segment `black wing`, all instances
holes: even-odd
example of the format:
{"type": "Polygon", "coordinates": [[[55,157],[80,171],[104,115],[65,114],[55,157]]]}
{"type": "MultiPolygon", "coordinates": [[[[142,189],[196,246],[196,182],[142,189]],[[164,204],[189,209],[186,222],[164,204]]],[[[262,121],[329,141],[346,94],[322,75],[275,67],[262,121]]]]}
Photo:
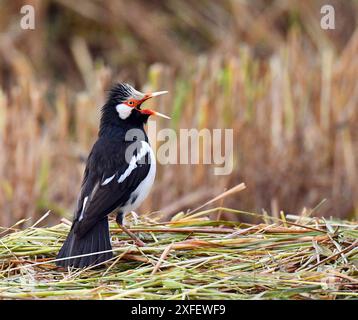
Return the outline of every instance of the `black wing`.
{"type": "Polygon", "coordinates": [[[87,233],[94,225],[118,207],[124,205],[127,201],[132,193],[148,174],[150,167],[150,158],[149,153],[144,148],[141,141],[135,142],[130,142],[114,143],[110,141],[102,141],[99,139],[94,146],[88,158],[83,181],[80,197],[78,203],[74,221],[75,229],[75,233],[80,237],[87,233]],[[139,158],[141,153],[146,155],[137,161],[135,166],[128,169],[130,165],[126,159],[125,152],[131,143],[131,155],[127,157],[133,163],[134,157],[139,158]],[[123,181],[118,182],[121,176],[123,181]],[[122,176],[125,173],[130,174],[122,176]]]}

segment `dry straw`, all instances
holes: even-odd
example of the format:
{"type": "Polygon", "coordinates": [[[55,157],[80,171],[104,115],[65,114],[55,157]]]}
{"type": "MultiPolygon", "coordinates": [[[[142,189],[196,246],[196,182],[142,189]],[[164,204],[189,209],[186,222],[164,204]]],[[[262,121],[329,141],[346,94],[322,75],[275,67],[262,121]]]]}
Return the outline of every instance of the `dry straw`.
{"type": "Polygon", "coordinates": [[[136,247],[126,235],[112,221],[111,230],[114,258],[98,268],[94,267],[81,270],[62,270],[55,267],[54,258],[71,227],[63,223],[48,228],[32,227],[23,230],[5,230],[9,233],[0,239],[0,297],[4,299],[353,299],[358,297],[358,225],[352,222],[287,215],[284,220],[269,218],[270,222],[252,225],[233,221],[210,220],[207,215],[221,211],[241,217],[245,215],[263,217],[253,213],[220,207],[200,212],[177,215],[175,219],[164,223],[158,223],[148,216],[143,216],[139,224],[132,226],[131,231],[137,234],[147,244],[143,247],[136,247]]]}

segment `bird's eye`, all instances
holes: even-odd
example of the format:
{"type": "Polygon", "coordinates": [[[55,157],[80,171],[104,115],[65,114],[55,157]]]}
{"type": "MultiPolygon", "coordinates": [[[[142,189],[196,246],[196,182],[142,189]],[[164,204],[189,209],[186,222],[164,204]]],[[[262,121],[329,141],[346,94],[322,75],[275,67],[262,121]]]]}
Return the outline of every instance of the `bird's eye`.
{"type": "Polygon", "coordinates": [[[133,105],[134,104],[133,101],[129,101],[128,103],[129,105],[133,105]]]}

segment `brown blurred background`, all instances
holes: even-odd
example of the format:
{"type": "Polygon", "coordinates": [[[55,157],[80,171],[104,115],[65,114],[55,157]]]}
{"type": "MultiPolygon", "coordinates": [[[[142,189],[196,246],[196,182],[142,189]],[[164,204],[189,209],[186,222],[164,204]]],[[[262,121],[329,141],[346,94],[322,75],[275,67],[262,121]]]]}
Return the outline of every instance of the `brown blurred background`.
{"type": "MultiPolygon", "coordinates": [[[[227,0],[83,1],[62,0],[22,1],[0,1],[0,225],[8,226],[22,218],[32,218],[32,223],[50,208],[52,222],[58,222],[60,217],[70,217],[77,198],[86,156],[97,135],[99,108],[104,102],[106,91],[114,81],[128,81],[140,89],[169,90],[170,94],[159,100],[158,110],[172,116],[172,128],[233,128],[235,170],[230,176],[214,176],[211,165],[159,165],[156,183],[150,197],[138,212],[159,210],[169,215],[198,205],[240,182],[246,182],[246,190],[224,201],[223,205],[256,212],[264,210],[273,215],[278,215],[279,210],[300,215],[304,207],[313,208],[323,200],[328,199],[315,214],[351,218],[358,217],[357,159],[358,155],[358,28],[358,2],[346,0],[337,1],[227,0]],[[331,3],[335,9],[336,30],[321,30],[320,25],[320,7],[331,3]],[[20,25],[20,7],[28,3],[35,7],[35,30],[21,30],[20,25]]],[[[167,126],[169,122],[158,120],[158,128],[167,126]]]]}

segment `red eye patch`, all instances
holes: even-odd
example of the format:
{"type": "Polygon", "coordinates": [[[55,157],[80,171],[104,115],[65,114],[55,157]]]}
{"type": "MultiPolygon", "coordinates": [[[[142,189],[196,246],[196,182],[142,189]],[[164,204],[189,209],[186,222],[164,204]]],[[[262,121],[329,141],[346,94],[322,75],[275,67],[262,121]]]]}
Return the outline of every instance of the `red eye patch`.
{"type": "Polygon", "coordinates": [[[123,103],[131,107],[136,107],[138,105],[138,101],[134,99],[129,99],[125,102],[123,103]]]}

